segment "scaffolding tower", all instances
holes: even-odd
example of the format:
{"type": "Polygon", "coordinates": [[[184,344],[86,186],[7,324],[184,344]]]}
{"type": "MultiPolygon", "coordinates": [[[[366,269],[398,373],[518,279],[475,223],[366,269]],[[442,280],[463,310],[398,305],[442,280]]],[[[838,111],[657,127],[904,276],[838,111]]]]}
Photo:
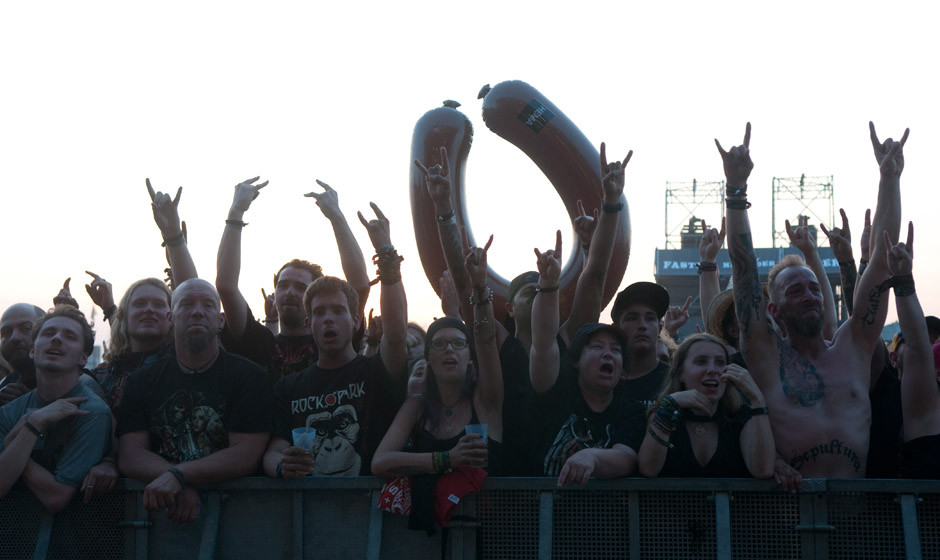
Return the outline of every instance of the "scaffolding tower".
{"type": "MultiPolygon", "coordinates": [[[[694,233],[699,226],[698,233],[701,233],[699,219],[696,214],[702,212],[706,208],[713,209],[716,205],[722,219],[725,215],[725,207],[724,203],[725,181],[716,181],[700,182],[694,179],[690,182],[667,182],[665,198],[665,249],[682,249],[682,234],[694,233]],[[671,213],[670,208],[675,209],[671,213]]],[[[718,221],[713,227],[720,227],[720,217],[718,221]]]]}
{"type": "MultiPolygon", "coordinates": [[[[833,176],[820,176],[808,177],[804,174],[797,178],[773,178],[772,219],[772,231],[773,247],[788,247],[791,243],[786,232],[785,219],[796,220],[800,216],[807,216],[811,224],[825,223],[830,229],[834,224],[834,203],[833,176]]],[[[829,243],[823,235],[818,241],[820,245],[829,243]]],[[[796,227],[797,223],[791,222],[792,227],[796,227]]]]}

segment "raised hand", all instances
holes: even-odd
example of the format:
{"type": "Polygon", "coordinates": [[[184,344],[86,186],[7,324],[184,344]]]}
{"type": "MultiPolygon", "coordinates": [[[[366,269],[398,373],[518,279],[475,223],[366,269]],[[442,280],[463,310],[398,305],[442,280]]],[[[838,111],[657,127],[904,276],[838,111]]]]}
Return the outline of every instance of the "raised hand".
{"type": "Polygon", "coordinates": [[[94,304],[106,312],[111,309],[114,304],[112,285],[106,280],[100,276],[90,271],[84,271],[93,278],[90,284],[85,285],[86,291],[94,304]]]}
{"type": "Polygon", "coordinates": [[[633,154],[632,150],[629,151],[623,161],[615,161],[608,163],[606,156],[606,146],[602,141],[600,149],[600,170],[602,178],[602,185],[606,202],[615,204],[619,199],[624,189],[625,181],[624,171],[633,154]]]}
{"type": "Polygon", "coordinates": [[[370,205],[377,217],[375,220],[366,220],[361,212],[357,212],[360,221],[366,229],[375,250],[391,245],[389,220],[374,202],[370,202],[370,205]]]}
{"type": "Polygon", "coordinates": [[[701,262],[716,262],[718,253],[720,249],[723,245],[726,233],[725,230],[725,218],[722,218],[721,227],[720,231],[714,228],[708,228],[704,219],[701,222],[703,233],[699,247],[701,262]]]}
{"type": "Polygon", "coordinates": [[[871,219],[871,209],[866,209],[864,224],[860,241],[860,253],[861,251],[860,260],[869,261],[870,253],[871,231],[872,226],[871,219]]]}
{"type": "Polygon", "coordinates": [[[175,197],[171,199],[168,194],[161,192],[155,192],[152,186],[149,177],[145,181],[152,204],[152,208],[154,220],[164,237],[170,237],[178,234],[181,230],[181,225],[178,210],[179,201],[181,196],[182,186],[179,187],[175,197]]]}
{"type": "Polygon", "coordinates": [[[579,198],[577,201],[577,209],[579,214],[573,221],[573,225],[575,232],[583,246],[590,246],[596,226],[599,218],[599,213],[597,208],[594,209],[592,216],[587,216],[582,202],[579,198]]]}
{"type": "Polygon", "coordinates": [[[762,393],[748,370],[736,364],[728,364],[723,373],[719,376],[721,381],[734,385],[751,404],[757,407],[764,406],[764,398],[762,393]]]}
{"type": "Polygon", "coordinates": [[[65,280],[62,288],[53,299],[53,303],[55,306],[64,305],[70,306],[75,308],[79,308],[78,302],[72,297],[69,286],[71,278],[70,277],[65,280]]]}
{"type": "Polygon", "coordinates": [[[901,242],[893,245],[887,231],[883,231],[883,239],[887,256],[889,275],[896,276],[912,274],[913,246],[914,232],[913,223],[909,221],[908,230],[907,243],[901,242]]]}
{"type": "Polygon", "coordinates": [[[374,343],[377,345],[381,340],[384,334],[381,316],[373,316],[374,308],[370,308],[367,324],[366,335],[367,340],[370,344],[374,343]]]}
{"type": "Polygon", "coordinates": [[[475,247],[471,247],[465,258],[465,266],[468,274],[471,280],[471,284],[475,287],[485,286],[487,282],[487,252],[493,241],[493,235],[491,234],[487,242],[483,248],[475,247]]]}
{"type": "Polygon", "coordinates": [[[256,184],[261,176],[257,176],[246,180],[236,185],[231,210],[241,213],[247,212],[251,204],[258,196],[261,189],[268,185],[268,181],[256,184]]]}
{"type": "Polygon", "coordinates": [[[338,193],[328,184],[316,178],[316,183],[322,187],[325,192],[321,193],[311,192],[305,194],[304,196],[314,198],[316,204],[327,219],[332,220],[342,216],[338,201],[338,193]]]}
{"type": "Polygon", "coordinates": [[[789,220],[785,220],[786,233],[790,239],[792,245],[796,247],[806,256],[813,254],[816,250],[816,240],[808,226],[808,216],[800,216],[798,228],[792,228],[789,220]]]}
{"type": "Polygon", "coordinates": [[[679,329],[690,319],[689,308],[693,300],[692,296],[688,296],[684,304],[681,308],[677,306],[670,306],[665,313],[663,327],[668,332],[674,339],[679,329]]]}
{"type": "Polygon", "coordinates": [[[448,157],[446,147],[440,147],[441,164],[436,164],[427,169],[417,158],[414,162],[424,175],[429,196],[436,205],[440,202],[450,201],[451,191],[451,183],[449,178],[448,157]]]}
{"type": "Polygon", "coordinates": [[[264,288],[261,288],[261,292],[263,297],[265,314],[265,321],[277,321],[279,316],[275,301],[275,294],[273,293],[269,295],[265,292],[264,288]]]}
{"type": "Polygon", "coordinates": [[[544,289],[558,288],[561,265],[561,258],[562,242],[560,230],[556,230],[556,237],[555,248],[540,252],[537,248],[533,249],[537,257],[537,269],[539,273],[539,286],[544,289]]]}
{"type": "Polygon", "coordinates": [[[848,218],[844,210],[840,208],[840,212],[842,220],[842,228],[836,227],[829,231],[824,224],[820,223],[820,228],[827,237],[835,257],[838,262],[854,262],[854,258],[851,243],[851,235],[848,218]]]}
{"type": "Polygon", "coordinates": [[[695,415],[708,417],[712,416],[717,406],[718,402],[712,402],[707,396],[696,389],[690,389],[688,390],[680,391],[672,394],[679,408],[691,410],[695,415]]]}
{"type": "Polygon", "coordinates": [[[884,142],[880,142],[876,133],[874,124],[870,121],[869,123],[871,140],[876,160],[883,175],[894,176],[900,176],[903,170],[904,164],[903,148],[909,136],[909,128],[906,128],[899,143],[889,137],[884,142]]]}
{"type": "Polygon", "coordinates": [[[735,189],[741,191],[740,194],[745,194],[747,186],[747,180],[753,168],[753,163],[749,154],[749,144],[751,132],[751,125],[749,121],[746,126],[746,130],[743,144],[739,146],[733,146],[730,151],[725,151],[717,139],[714,140],[721,155],[726,179],[726,184],[728,189],[735,189]]]}

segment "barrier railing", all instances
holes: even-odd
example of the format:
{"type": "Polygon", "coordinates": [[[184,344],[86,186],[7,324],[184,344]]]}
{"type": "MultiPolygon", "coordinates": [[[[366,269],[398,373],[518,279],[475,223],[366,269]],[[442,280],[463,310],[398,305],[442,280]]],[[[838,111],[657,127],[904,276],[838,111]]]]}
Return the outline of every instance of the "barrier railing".
{"type": "Polygon", "coordinates": [[[483,490],[462,500],[443,547],[441,531],[429,538],[424,532],[407,530],[407,518],[381,512],[377,507],[382,480],[378,478],[311,478],[295,482],[248,478],[203,488],[199,521],[181,526],[167,521],[164,514],[144,511],[141,483],[124,479],[115,491],[83,505],[78,499],[57,516],[46,514],[36,499],[21,485],[0,501],[0,559],[237,558],[295,559],[306,558],[442,558],[442,553],[455,560],[467,558],[632,558],[655,559],[692,558],[790,558],[841,559],[940,558],[940,481],[858,480],[807,479],[799,494],[782,493],[772,482],[740,479],[629,479],[590,482],[586,489],[558,489],[549,478],[494,478],[486,480],[483,490]]]}

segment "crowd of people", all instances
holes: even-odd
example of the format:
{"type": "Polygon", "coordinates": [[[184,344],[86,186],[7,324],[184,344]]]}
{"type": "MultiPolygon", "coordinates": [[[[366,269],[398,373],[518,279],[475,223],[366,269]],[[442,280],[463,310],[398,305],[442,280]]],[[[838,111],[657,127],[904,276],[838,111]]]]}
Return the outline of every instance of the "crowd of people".
{"type": "Polygon", "coordinates": [[[113,489],[120,476],[145,482],[144,506],[177,522],[194,522],[200,511],[199,486],[257,474],[290,481],[309,476],[376,476],[409,481],[416,509],[442,479],[457,473],[478,485],[484,476],[549,476],[560,486],[585,486],[590,479],[634,476],[774,478],[785,490],[797,491],[803,477],[940,477],[940,320],[924,315],[913,282],[913,224],[900,241],[901,176],[906,138],[881,142],[871,124],[871,138],[880,179],[874,214],[866,217],[857,268],[846,215],[841,226],[823,230],[840,264],[843,291],[852,315],[839,325],[833,295],[809,224],[786,225],[790,240],[803,256],[788,255],[773,267],[764,286],[759,277],[748,217],[747,181],[752,168],[749,123],[742,144],[726,150],[715,140],[725,172],[727,217],[720,229],[703,226],[699,270],[703,332],[676,341],[677,330],[689,320],[689,304],[671,305],[668,290],[650,281],[631,284],[616,296],[609,323],[601,317],[604,286],[624,204],[625,170],[631,158],[609,162],[601,144],[599,200],[585,202],[575,227],[586,255],[567,317],[560,312],[561,231],[550,249],[535,250],[534,267],[510,283],[504,321],[497,321],[487,274],[487,244],[472,248],[458,226],[444,149],[440,165],[422,166],[448,268],[440,280],[442,314],[426,330],[408,319],[405,284],[387,216],[373,203],[374,219],[357,214],[374,247],[375,281],[331,186],[309,194],[333,227],[344,278],[325,275],[318,265],[293,258],[274,274],[274,292],[264,295],[264,320],[257,320],[238,285],[245,214],[267,184],[256,177],[237,184],[218,252],[215,283],[197,277],[175,197],[147,186],[170,266],[167,281],[147,277],[131,284],[118,302],[107,280],[92,272],[86,290],[112,328],[103,363],[85,368],[96,335],[65,285],[48,310],[25,302],[6,309],[0,319],[3,377],[0,389],[0,497],[22,482],[50,512],[60,511],[79,495],[87,502],[113,489]],[[880,340],[892,288],[901,330],[888,347],[880,340]],[[734,287],[721,292],[716,257],[727,238],[734,287]],[[366,319],[365,304],[374,284],[380,285],[379,313],[366,319]],[[294,430],[307,428],[316,435],[307,446],[295,440],[294,430]]]}

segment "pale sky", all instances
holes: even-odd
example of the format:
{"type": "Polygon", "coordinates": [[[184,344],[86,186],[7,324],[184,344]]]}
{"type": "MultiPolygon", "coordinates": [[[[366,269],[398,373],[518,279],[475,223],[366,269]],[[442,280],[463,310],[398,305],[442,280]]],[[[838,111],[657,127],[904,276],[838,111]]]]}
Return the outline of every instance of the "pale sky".
{"type": "MultiPolygon", "coordinates": [[[[606,140],[612,158],[636,151],[626,173],[633,232],[632,257],[622,285],[653,278],[654,248],[663,248],[665,182],[723,179],[713,137],[727,147],[741,142],[746,121],[752,121],[751,217],[757,246],[771,246],[771,184],[773,176],[834,175],[836,210],[844,206],[854,227],[856,259],[864,209],[874,207],[878,178],[866,124],[873,119],[883,139],[911,128],[902,183],[903,219],[916,223],[915,276],[926,312],[940,315],[940,296],[930,288],[940,279],[936,181],[930,162],[939,151],[936,9],[931,3],[799,2],[778,3],[642,2],[308,3],[304,2],[8,2],[0,7],[3,90],[0,111],[0,152],[4,181],[0,226],[5,270],[0,281],[0,309],[20,300],[47,307],[68,275],[83,311],[91,313],[83,270],[96,271],[114,284],[116,300],[134,279],[162,275],[165,263],[143,178],[166,192],[184,186],[180,209],[200,275],[214,281],[216,252],[235,183],[258,174],[270,182],[245,216],[240,286],[257,316],[263,314],[260,288],[272,289],[271,276],[283,262],[296,257],[318,262],[328,274],[342,274],[330,226],[310,198],[316,177],[333,185],[367,258],[373,250],[354,213],[375,201],[391,219],[393,241],[405,259],[403,273],[412,320],[425,324],[441,312],[416,254],[408,196],[411,136],[417,119],[446,99],[456,99],[475,127],[466,175],[470,221],[478,238],[492,232],[491,266],[505,278],[534,267],[533,246],[550,247],[555,229],[566,231],[565,252],[572,246],[568,219],[550,184],[523,153],[485,128],[476,96],[482,85],[513,79],[527,81],[553,102],[596,144],[606,140]]],[[[368,304],[378,308],[378,289],[368,304]]]]}

